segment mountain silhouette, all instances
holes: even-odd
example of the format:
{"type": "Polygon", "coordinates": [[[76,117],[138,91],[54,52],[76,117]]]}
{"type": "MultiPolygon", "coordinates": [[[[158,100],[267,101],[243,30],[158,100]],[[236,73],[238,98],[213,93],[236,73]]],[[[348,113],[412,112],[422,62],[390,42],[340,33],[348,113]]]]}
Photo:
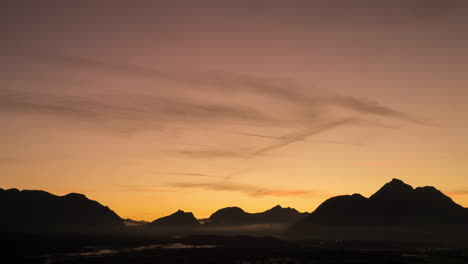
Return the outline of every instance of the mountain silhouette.
{"type": "Polygon", "coordinates": [[[62,196],[57,196],[44,191],[11,189],[7,190],[0,189],[0,210],[1,214],[0,223],[0,230],[17,231],[78,231],[87,230],[100,231],[122,226],[122,219],[115,212],[95,201],[89,199],[83,194],[72,193],[62,196]]]}
{"type": "Polygon", "coordinates": [[[329,230],[344,232],[350,231],[354,228],[372,228],[376,230],[382,228],[405,228],[405,230],[419,229],[434,230],[434,228],[441,228],[468,227],[468,209],[462,207],[434,187],[422,187],[414,188],[400,180],[395,179],[387,183],[371,196],[367,198],[359,194],[347,195],[332,197],[321,204],[315,211],[292,226],[291,231],[298,233],[311,233],[329,230]]]}
{"type": "Polygon", "coordinates": [[[189,212],[185,212],[181,210],[178,211],[168,216],[163,217],[153,221],[146,226],[152,228],[166,228],[187,229],[195,228],[201,225],[200,224],[199,221],[194,217],[193,213],[189,212]]]}
{"type": "Polygon", "coordinates": [[[242,209],[238,207],[228,207],[219,210],[214,213],[210,216],[206,222],[206,224],[221,225],[241,225],[248,224],[249,222],[249,214],[247,213],[242,209]]]}
{"type": "Polygon", "coordinates": [[[242,209],[238,207],[229,207],[221,209],[212,214],[206,222],[207,225],[225,225],[227,226],[238,225],[271,224],[290,224],[296,222],[300,219],[304,217],[308,213],[299,213],[296,209],[290,208],[284,208],[278,205],[266,211],[258,213],[247,213],[242,209]]]}
{"type": "MultiPolygon", "coordinates": [[[[160,218],[150,223],[122,219],[109,208],[89,199],[83,194],[72,193],[62,196],[57,196],[44,191],[11,189],[7,190],[0,189],[0,231],[100,231],[123,227],[139,226],[141,231],[170,232],[230,232],[249,231],[252,226],[265,233],[289,227],[289,234],[313,235],[321,232],[329,234],[345,234],[352,233],[360,238],[365,234],[372,235],[385,233],[385,236],[392,236],[404,230],[406,236],[415,230],[419,230],[421,234],[468,234],[468,209],[461,206],[435,188],[427,186],[414,188],[400,180],[393,179],[368,198],[359,194],[336,196],[325,201],[312,213],[300,213],[296,209],[277,206],[263,212],[249,213],[238,207],[229,207],[218,210],[201,224],[192,213],[179,210],[171,215],[160,218]],[[272,226],[280,229],[271,229],[272,226]]],[[[126,229],[130,231],[138,229],[126,229]]]]}

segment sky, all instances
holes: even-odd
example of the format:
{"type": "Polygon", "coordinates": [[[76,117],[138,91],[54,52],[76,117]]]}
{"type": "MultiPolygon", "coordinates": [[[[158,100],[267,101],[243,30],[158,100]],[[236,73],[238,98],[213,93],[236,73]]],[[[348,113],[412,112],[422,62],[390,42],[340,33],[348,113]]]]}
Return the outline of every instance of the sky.
{"type": "Polygon", "coordinates": [[[203,218],[223,207],[238,206],[249,212],[263,211],[278,204],[310,212],[330,196],[358,193],[368,196],[395,177],[415,186],[434,186],[468,208],[468,73],[468,1],[399,1],[135,1],[8,1],[1,2],[0,15],[1,42],[0,99],[0,188],[38,189],[61,195],[77,191],[110,207],[122,217],[150,221],[181,209],[203,218]]]}

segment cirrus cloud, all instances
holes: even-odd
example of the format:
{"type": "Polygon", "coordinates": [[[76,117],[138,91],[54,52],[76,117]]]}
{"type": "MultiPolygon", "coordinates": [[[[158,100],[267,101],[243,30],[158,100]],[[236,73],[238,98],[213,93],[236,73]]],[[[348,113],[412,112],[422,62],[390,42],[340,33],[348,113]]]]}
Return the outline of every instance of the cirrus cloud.
{"type": "Polygon", "coordinates": [[[168,183],[167,186],[175,188],[190,189],[199,189],[215,191],[222,191],[239,192],[252,197],[258,198],[267,196],[288,197],[286,196],[303,197],[313,197],[323,195],[316,190],[308,189],[295,189],[281,188],[261,187],[252,185],[244,184],[239,184],[227,182],[213,182],[209,183],[205,182],[193,183],[177,182],[172,183],[168,183]]]}

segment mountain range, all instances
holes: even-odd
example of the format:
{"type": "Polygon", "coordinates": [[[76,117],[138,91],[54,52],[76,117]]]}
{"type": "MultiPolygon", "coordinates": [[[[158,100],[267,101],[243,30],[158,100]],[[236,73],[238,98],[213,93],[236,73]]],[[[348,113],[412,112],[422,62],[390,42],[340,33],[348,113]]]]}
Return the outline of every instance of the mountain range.
{"type": "Polygon", "coordinates": [[[466,230],[468,226],[468,209],[457,204],[452,199],[433,187],[420,187],[414,188],[400,180],[393,179],[368,198],[358,194],[338,196],[330,198],[321,204],[314,212],[300,220],[290,228],[291,232],[298,234],[321,234],[325,233],[343,235],[360,233],[359,236],[378,234],[394,235],[397,232],[409,234],[415,231],[422,233],[448,232],[452,230],[466,230]]]}
{"type": "Polygon", "coordinates": [[[238,207],[228,207],[219,210],[203,221],[197,220],[192,213],[180,210],[170,215],[157,219],[152,222],[138,222],[128,219],[123,220],[109,208],[89,199],[85,195],[73,193],[63,196],[58,196],[42,191],[19,190],[15,189],[6,190],[0,189],[0,230],[19,230],[23,231],[36,230],[46,231],[75,230],[108,230],[112,228],[138,227],[149,231],[154,230],[167,232],[184,230],[187,234],[193,231],[221,232],[226,227],[235,231],[237,227],[254,226],[282,226],[288,229],[286,234],[297,236],[338,237],[350,237],[355,238],[372,237],[387,238],[393,236],[409,236],[415,229],[421,234],[439,233],[448,235],[457,234],[468,234],[468,209],[456,203],[452,199],[433,187],[413,187],[397,179],[393,179],[368,198],[358,194],[336,196],[325,201],[311,213],[301,213],[292,208],[284,208],[279,205],[260,213],[249,213],[238,207]]]}
{"type": "Polygon", "coordinates": [[[231,234],[259,232],[268,234],[279,228],[284,230],[291,224],[296,222],[308,213],[301,213],[292,208],[284,208],[278,205],[266,211],[258,213],[248,213],[238,207],[229,207],[221,209],[212,214],[208,219],[196,219],[193,213],[180,210],[170,215],[157,219],[152,222],[141,226],[149,232],[169,233],[216,233],[231,234]]]}
{"type": "Polygon", "coordinates": [[[205,222],[205,225],[220,226],[252,225],[261,224],[291,224],[296,222],[308,214],[309,213],[301,213],[295,209],[290,207],[284,208],[279,205],[263,212],[257,213],[247,213],[242,209],[238,207],[229,207],[221,209],[212,214],[205,222]]]}
{"type": "Polygon", "coordinates": [[[0,230],[4,230],[13,231],[17,230],[24,231],[74,231],[91,230],[102,231],[123,226],[123,221],[117,214],[107,207],[95,201],[88,199],[84,194],[71,193],[64,196],[57,196],[43,191],[10,189],[6,190],[0,189],[0,230]]]}
{"type": "Polygon", "coordinates": [[[174,229],[172,228],[179,229],[191,229],[196,228],[201,225],[198,220],[194,217],[193,213],[189,212],[185,212],[179,209],[178,211],[168,216],[163,217],[155,220],[147,225],[147,227],[152,228],[158,228],[165,229],[169,228],[174,229]]]}

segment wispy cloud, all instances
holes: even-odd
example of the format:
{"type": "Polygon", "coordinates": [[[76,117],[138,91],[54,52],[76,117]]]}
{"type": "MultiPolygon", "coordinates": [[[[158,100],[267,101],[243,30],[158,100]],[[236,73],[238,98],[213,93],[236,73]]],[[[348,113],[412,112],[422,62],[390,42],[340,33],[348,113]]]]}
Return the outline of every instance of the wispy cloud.
{"type": "Polygon", "coordinates": [[[292,196],[301,197],[310,197],[322,195],[316,190],[298,189],[278,188],[260,187],[252,185],[242,184],[236,184],[227,182],[209,183],[183,183],[177,182],[167,184],[168,186],[178,188],[201,189],[205,190],[220,191],[224,191],[239,192],[247,195],[253,197],[277,196],[280,197],[292,196]]]}
{"type": "Polygon", "coordinates": [[[159,171],[155,172],[156,174],[165,175],[183,176],[194,177],[198,177],[217,178],[227,180],[236,175],[239,175],[247,172],[251,170],[252,169],[244,169],[237,171],[233,172],[222,175],[218,175],[201,173],[182,172],[164,171],[159,171]]]}
{"type": "Polygon", "coordinates": [[[208,102],[192,102],[182,99],[164,99],[156,97],[140,96],[136,98],[131,98],[122,96],[120,100],[108,100],[97,97],[93,97],[81,95],[74,95],[52,92],[41,92],[26,90],[0,89],[0,109],[8,111],[18,111],[36,113],[43,113],[96,121],[115,120],[119,121],[123,123],[128,122],[132,124],[139,122],[141,126],[162,127],[168,122],[175,121],[181,121],[188,123],[211,121],[223,122],[236,121],[263,123],[270,123],[275,122],[268,115],[256,109],[246,106],[234,105],[225,105],[208,102]]]}
{"type": "Polygon", "coordinates": [[[402,112],[381,104],[376,101],[374,101],[364,98],[359,98],[351,96],[334,96],[330,98],[330,103],[343,107],[348,108],[355,111],[363,113],[376,115],[384,117],[389,117],[407,121],[422,125],[434,125],[429,122],[418,117],[402,112]]]}
{"type": "Polygon", "coordinates": [[[318,134],[330,129],[352,122],[355,119],[351,118],[347,118],[336,121],[324,124],[320,126],[308,128],[304,130],[290,135],[278,140],[266,147],[260,149],[254,152],[253,155],[257,155],[262,154],[271,150],[283,147],[298,141],[302,141],[313,135],[318,134]]]}
{"type": "Polygon", "coordinates": [[[343,145],[357,146],[361,146],[363,144],[358,143],[348,142],[337,141],[327,140],[310,140],[313,142],[328,144],[343,145]]]}
{"type": "Polygon", "coordinates": [[[154,192],[158,193],[163,192],[177,192],[174,190],[162,189],[158,188],[144,187],[136,187],[132,188],[129,188],[130,191],[137,192],[154,192]]]}
{"type": "Polygon", "coordinates": [[[171,189],[167,189],[159,187],[151,186],[147,185],[131,184],[114,184],[113,186],[117,187],[124,190],[124,191],[137,192],[175,192],[178,190],[171,189]]]}
{"type": "Polygon", "coordinates": [[[242,151],[225,151],[221,150],[199,149],[192,149],[190,150],[185,150],[177,151],[180,153],[184,155],[188,156],[192,158],[236,158],[243,159],[250,158],[251,154],[248,153],[250,152],[242,151]]]}
{"type": "Polygon", "coordinates": [[[256,137],[272,139],[287,139],[284,137],[278,136],[274,136],[264,135],[248,133],[238,132],[234,132],[234,134],[242,135],[247,136],[256,137]]]}
{"type": "Polygon", "coordinates": [[[11,53],[16,56],[35,61],[68,67],[79,67],[103,73],[136,78],[144,78],[156,81],[170,81],[190,85],[190,92],[197,95],[184,97],[184,91],[172,91],[170,97],[163,91],[164,87],[160,86],[140,94],[137,89],[127,93],[111,88],[102,89],[106,96],[88,95],[84,93],[71,94],[58,91],[42,91],[0,88],[0,109],[5,110],[55,114],[97,121],[111,121],[132,129],[163,128],[178,123],[211,126],[212,122],[220,123],[258,125],[284,128],[289,124],[296,128],[297,132],[277,136],[243,132],[235,132],[240,135],[272,139],[270,144],[260,148],[254,147],[249,151],[241,150],[209,149],[205,148],[180,150],[179,153],[192,158],[249,158],[264,154],[269,151],[287,146],[295,142],[303,141],[312,136],[338,127],[351,124],[360,125],[365,123],[366,115],[376,116],[383,120],[392,119],[423,125],[429,125],[427,121],[370,99],[347,95],[332,94],[300,85],[293,81],[274,78],[265,78],[244,74],[214,71],[199,71],[195,70],[173,71],[87,58],[78,56],[55,54],[51,52],[41,52],[24,49],[13,49],[11,53]],[[234,101],[237,95],[244,96],[264,97],[275,101],[275,108],[284,110],[285,115],[279,116],[255,101],[234,101]],[[341,117],[336,115],[336,109],[345,110],[339,112],[341,117]]]}
{"type": "Polygon", "coordinates": [[[34,51],[25,49],[12,49],[11,54],[18,56],[43,62],[55,64],[60,64],[73,67],[82,67],[105,71],[109,73],[118,74],[124,74],[136,77],[140,77],[158,80],[168,80],[192,84],[202,85],[206,89],[222,89],[224,93],[250,93],[270,97],[277,100],[303,106],[309,110],[313,106],[321,107],[324,105],[333,105],[353,110],[358,112],[393,118],[423,124],[427,124],[427,122],[413,116],[381,104],[375,101],[364,98],[342,95],[328,95],[317,90],[306,89],[310,92],[305,94],[297,83],[288,80],[264,78],[243,74],[237,74],[225,72],[218,72],[208,71],[204,72],[196,71],[189,72],[171,71],[164,70],[127,64],[96,60],[84,57],[56,54],[49,52],[34,51]]]}
{"type": "Polygon", "coordinates": [[[167,172],[161,171],[163,172],[156,172],[157,174],[172,175],[183,176],[200,177],[220,178],[220,176],[206,174],[200,173],[194,173],[176,172],[167,172]]]}
{"type": "MultiPolygon", "coordinates": [[[[267,135],[255,134],[239,132],[235,132],[234,134],[242,135],[247,136],[263,138],[272,139],[276,140],[277,139],[281,140],[286,139],[290,139],[290,137],[284,136],[273,136],[267,135]]],[[[329,144],[348,145],[352,145],[357,146],[361,144],[359,144],[350,142],[346,142],[330,140],[312,140],[313,142],[329,144]]]]}
{"type": "Polygon", "coordinates": [[[16,90],[5,88],[0,88],[0,109],[7,110],[46,113],[53,113],[61,115],[89,118],[89,117],[98,118],[99,113],[94,110],[103,106],[98,103],[91,100],[74,96],[56,95],[52,93],[16,89],[16,90]]]}
{"type": "MultiPolygon", "coordinates": [[[[235,151],[231,150],[230,151],[214,150],[197,149],[178,151],[181,153],[194,158],[240,158],[247,159],[257,157],[261,155],[264,155],[268,152],[275,149],[281,148],[299,141],[304,141],[311,136],[322,133],[340,126],[351,124],[360,124],[360,120],[354,117],[350,117],[338,120],[310,126],[310,128],[303,129],[297,132],[287,134],[287,135],[277,137],[271,136],[265,136],[257,134],[243,133],[236,133],[236,134],[248,136],[272,139],[273,141],[266,146],[252,151],[240,150],[235,151]]],[[[331,144],[350,145],[359,145],[357,144],[334,141],[315,141],[318,142],[331,144]]]]}

